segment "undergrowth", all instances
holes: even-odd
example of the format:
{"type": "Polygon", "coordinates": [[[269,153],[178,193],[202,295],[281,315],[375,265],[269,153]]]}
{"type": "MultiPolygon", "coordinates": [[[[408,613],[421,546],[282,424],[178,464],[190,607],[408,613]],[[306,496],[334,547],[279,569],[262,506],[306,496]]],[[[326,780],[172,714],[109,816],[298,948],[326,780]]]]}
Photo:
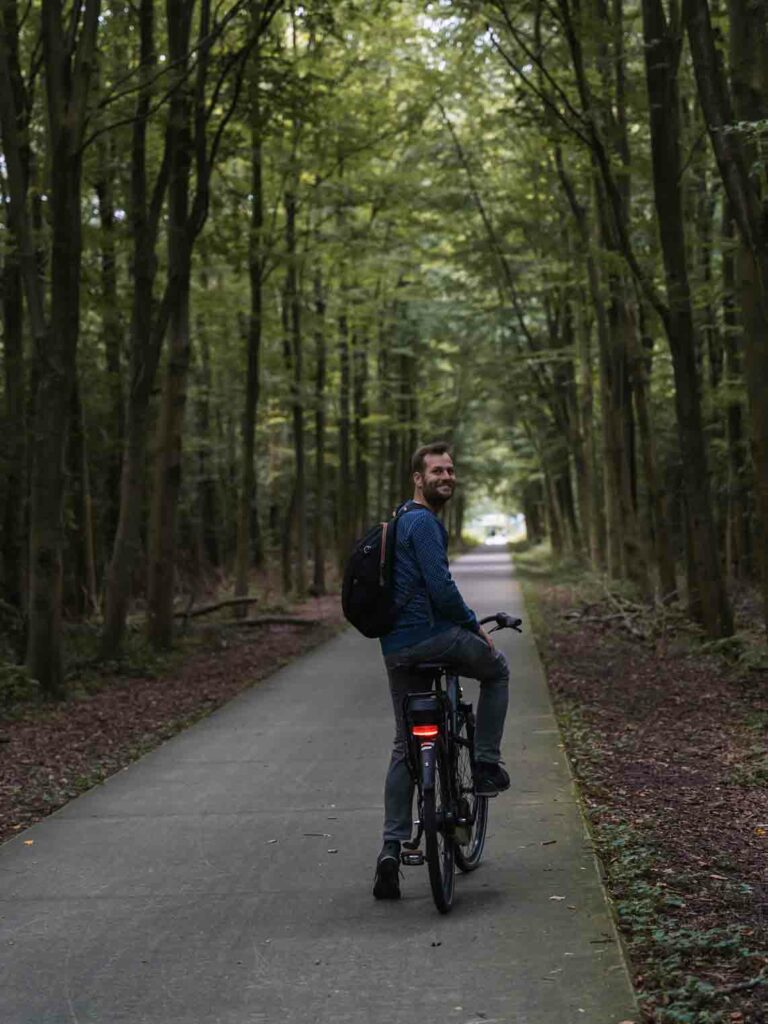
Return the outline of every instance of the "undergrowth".
{"type": "MultiPolygon", "coordinates": [[[[696,917],[685,914],[686,897],[699,889],[699,879],[685,874],[679,865],[672,871],[648,823],[633,820],[612,791],[612,773],[605,770],[607,759],[622,746],[621,736],[600,736],[580,704],[560,692],[554,702],[568,756],[579,783],[592,840],[602,866],[615,917],[632,963],[644,1020],[658,1024],[759,1024],[768,1017],[750,1017],[734,1010],[733,996],[768,991],[768,961],[736,908],[755,897],[748,884],[722,879],[728,890],[723,922],[708,920],[705,927],[696,928],[696,917]]],[[[658,635],[642,621],[642,603],[629,590],[621,590],[575,563],[554,566],[550,552],[538,548],[515,555],[516,573],[524,589],[529,620],[544,660],[558,657],[553,644],[559,634],[574,629],[588,614],[609,633],[628,637],[620,614],[629,611],[643,636],[637,640],[653,658],[658,652],[658,635]],[[553,603],[564,609],[580,607],[583,611],[552,614],[553,603]],[[550,600],[556,590],[558,602],[550,600]]],[[[675,636],[676,618],[666,618],[664,649],[695,651],[722,658],[723,668],[734,680],[748,678],[755,685],[755,671],[764,668],[765,657],[748,629],[727,641],[705,642],[680,611],[674,613],[682,621],[681,637],[675,636]]],[[[768,786],[768,756],[765,739],[768,728],[768,711],[745,711],[744,732],[755,737],[747,752],[731,770],[731,780],[746,787],[768,786]]]]}

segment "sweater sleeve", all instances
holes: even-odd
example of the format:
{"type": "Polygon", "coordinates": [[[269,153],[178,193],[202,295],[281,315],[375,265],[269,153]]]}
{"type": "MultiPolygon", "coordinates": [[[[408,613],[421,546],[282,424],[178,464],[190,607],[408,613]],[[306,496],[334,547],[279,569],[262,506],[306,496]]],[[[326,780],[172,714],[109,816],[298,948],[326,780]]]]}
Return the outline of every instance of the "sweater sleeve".
{"type": "Polygon", "coordinates": [[[479,632],[480,628],[475,614],[465,603],[449,570],[445,543],[438,521],[430,514],[416,516],[411,530],[410,539],[416,560],[425,581],[430,602],[436,611],[444,618],[474,632],[479,632]]]}

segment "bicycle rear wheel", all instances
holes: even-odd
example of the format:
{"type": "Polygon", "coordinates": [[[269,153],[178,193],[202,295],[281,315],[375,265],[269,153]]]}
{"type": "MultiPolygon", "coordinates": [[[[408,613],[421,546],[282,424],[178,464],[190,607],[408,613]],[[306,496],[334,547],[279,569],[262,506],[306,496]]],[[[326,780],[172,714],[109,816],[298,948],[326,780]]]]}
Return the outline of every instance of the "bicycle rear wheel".
{"type": "Polygon", "coordinates": [[[423,794],[423,820],[427,863],[434,902],[441,913],[449,913],[453,901],[455,874],[455,842],[452,828],[446,823],[450,816],[450,801],[449,772],[443,743],[438,743],[435,748],[435,784],[433,789],[425,790],[423,794]]]}
{"type": "Polygon", "coordinates": [[[455,857],[458,867],[464,872],[469,872],[477,868],[481,860],[487,832],[488,812],[488,798],[474,794],[473,770],[474,756],[474,717],[470,707],[460,716],[457,740],[454,746],[456,775],[456,792],[459,811],[459,816],[466,819],[468,824],[464,826],[458,825],[456,829],[456,844],[455,857]]]}

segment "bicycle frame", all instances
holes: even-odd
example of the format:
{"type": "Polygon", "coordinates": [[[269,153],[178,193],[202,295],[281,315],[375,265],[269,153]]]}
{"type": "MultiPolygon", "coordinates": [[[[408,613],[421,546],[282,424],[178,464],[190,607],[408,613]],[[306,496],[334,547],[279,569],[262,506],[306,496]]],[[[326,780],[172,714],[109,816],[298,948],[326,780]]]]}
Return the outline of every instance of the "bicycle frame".
{"type": "MultiPolygon", "coordinates": [[[[435,749],[439,743],[448,754],[452,742],[457,742],[457,714],[462,693],[458,675],[435,669],[432,679],[433,690],[409,693],[403,700],[403,720],[406,733],[406,747],[409,768],[417,789],[425,792],[435,788],[435,749]],[[443,688],[443,674],[445,678],[445,687],[443,688]]],[[[419,821],[416,846],[421,838],[422,827],[419,821]]],[[[450,793],[451,803],[455,802],[457,794],[450,793]]]]}

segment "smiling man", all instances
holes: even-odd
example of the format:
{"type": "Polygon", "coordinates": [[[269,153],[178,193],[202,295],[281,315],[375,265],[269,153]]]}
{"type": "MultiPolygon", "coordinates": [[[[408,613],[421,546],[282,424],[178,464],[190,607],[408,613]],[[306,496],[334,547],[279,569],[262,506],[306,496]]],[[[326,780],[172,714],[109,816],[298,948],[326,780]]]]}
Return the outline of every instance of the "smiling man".
{"type": "Polygon", "coordinates": [[[480,627],[473,611],[467,606],[450,574],[447,555],[447,532],[438,516],[456,487],[455,468],[448,443],[435,442],[417,449],[411,461],[415,495],[398,509],[394,578],[395,600],[401,609],[393,630],[380,640],[389,678],[395,717],[396,734],[385,787],[384,843],[377,862],[373,894],[378,899],[399,899],[400,844],[411,837],[413,786],[406,759],[404,727],[402,711],[405,694],[420,689],[424,684],[412,671],[413,666],[429,661],[441,661],[463,676],[478,679],[481,685],[477,716],[475,790],[479,795],[494,796],[509,787],[509,775],[500,765],[500,747],[508,697],[508,666],[505,658],[480,627]]]}

